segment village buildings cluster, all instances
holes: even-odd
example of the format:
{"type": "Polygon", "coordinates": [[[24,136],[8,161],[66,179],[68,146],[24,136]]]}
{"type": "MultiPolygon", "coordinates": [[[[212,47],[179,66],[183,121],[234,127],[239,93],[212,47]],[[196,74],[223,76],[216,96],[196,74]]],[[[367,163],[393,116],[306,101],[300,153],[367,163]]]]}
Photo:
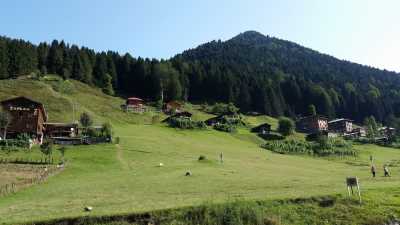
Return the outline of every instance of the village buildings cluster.
{"type": "MultiPolygon", "coordinates": [[[[311,134],[318,133],[326,134],[329,137],[334,137],[341,136],[347,138],[362,138],[367,136],[367,132],[365,127],[361,126],[355,124],[353,120],[344,118],[340,118],[332,120],[328,120],[328,118],[323,116],[317,115],[303,117],[297,120],[296,125],[296,129],[302,132],[311,134]]],[[[387,139],[393,137],[395,134],[395,128],[386,127],[382,127],[378,129],[378,139],[387,139]]]]}
{"type": "MultiPolygon", "coordinates": [[[[59,143],[78,142],[79,126],[78,122],[72,123],[52,123],[48,122],[48,116],[43,104],[25,97],[21,96],[2,101],[1,105],[4,110],[8,111],[11,116],[12,120],[6,130],[8,138],[15,138],[21,133],[27,134],[32,138],[33,142],[39,144],[43,142],[44,138],[49,138],[59,142],[59,143]]],[[[325,134],[331,137],[341,136],[351,138],[358,138],[366,137],[366,128],[356,125],[353,120],[342,118],[330,120],[326,117],[318,115],[314,115],[300,118],[296,122],[296,128],[298,131],[310,134],[320,133],[325,134]]],[[[186,117],[191,118],[192,114],[184,110],[183,104],[176,101],[172,101],[164,104],[162,110],[171,117],[168,118],[179,117],[186,117]]],[[[124,111],[129,112],[142,113],[150,110],[145,104],[145,100],[135,97],[126,98],[126,104],[121,106],[124,111]]],[[[396,129],[388,127],[381,127],[378,130],[381,137],[388,138],[395,135],[396,129]]],[[[252,128],[252,132],[266,134],[271,131],[271,125],[267,123],[252,128]]],[[[204,121],[207,125],[212,126],[222,121],[225,116],[217,116],[204,121]]]]}

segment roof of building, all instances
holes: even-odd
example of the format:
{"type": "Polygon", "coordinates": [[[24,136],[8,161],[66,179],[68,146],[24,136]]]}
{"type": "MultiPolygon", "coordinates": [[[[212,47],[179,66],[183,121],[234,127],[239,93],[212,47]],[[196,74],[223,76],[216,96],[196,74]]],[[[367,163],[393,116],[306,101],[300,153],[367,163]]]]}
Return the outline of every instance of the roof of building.
{"type": "Polygon", "coordinates": [[[333,123],[345,121],[353,122],[353,120],[344,118],[337,118],[339,119],[335,119],[328,122],[329,123],[333,123]]]}
{"type": "Polygon", "coordinates": [[[134,100],[141,101],[145,101],[143,99],[136,97],[130,97],[126,99],[130,100],[134,100]]]}
{"type": "Polygon", "coordinates": [[[1,104],[6,104],[6,103],[15,101],[20,100],[25,100],[30,102],[34,104],[40,108],[41,109],[44,116],[45,121],[47,121],[48,117],[47,113],[43,104],[37,101],[31,99],[24,96],[19,96],[17,97],[16,97],[8,99],[1,101],[1,104]]]}
{"type": "Polygon", "coordinates": [[[389,127],[385,127],[387,126],[378,128],[379,132],[381,130],[387,130],[385,129],[391,130],[395,130],[395,128],[389,127]]]}
{"type": "Polygon", "coordinates": [[[302,117],[298,120],[301,120],[299,121],[308,119],[312,118],[316,118],[321,119],[328,120],[328,118],[324,116],[320,115],[313,115],[309,116],[302,117]]]}
{"type": "Polygon", "coordinates": [[[77,126],[80,124],[76,123],[57,123],[47,122],[43,124],[45,125],[56,126],[60,127],[64,127],[77,126]]]}
{"type": "Polygon", "coordinates": [[[261,124],[257,126],[252,128],[251,130],[252,132],[256,132],[260,130],[265,127],[268,127],[270,130],[271,126],[271,125],[267,123],[262,123],[264,124],[261,124]]]}

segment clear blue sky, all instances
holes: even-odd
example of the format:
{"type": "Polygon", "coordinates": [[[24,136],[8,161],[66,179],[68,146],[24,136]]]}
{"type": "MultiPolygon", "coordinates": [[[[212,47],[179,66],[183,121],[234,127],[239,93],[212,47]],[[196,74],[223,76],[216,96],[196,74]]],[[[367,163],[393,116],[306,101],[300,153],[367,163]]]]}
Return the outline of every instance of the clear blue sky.
{"type": "Polygon", "coordinates": [[[59,0],[13,0],[2,2],[0,10],[0,34],[14,38],[22,38],[35,43],[57,39],[63,39],[67,42],[85,46],[99,50],[114,50],[123,53],[128,52],[135,56],[155,58],[168,58],[186,49],[195,47],[200,44],[215,39],[225,40],[247,30],[256,30],[262,33],[292,41],[339,58],[386,69],[400,71],[400,0],[333,0],[329,1],[311,0],[206,0],[59,0]]]}

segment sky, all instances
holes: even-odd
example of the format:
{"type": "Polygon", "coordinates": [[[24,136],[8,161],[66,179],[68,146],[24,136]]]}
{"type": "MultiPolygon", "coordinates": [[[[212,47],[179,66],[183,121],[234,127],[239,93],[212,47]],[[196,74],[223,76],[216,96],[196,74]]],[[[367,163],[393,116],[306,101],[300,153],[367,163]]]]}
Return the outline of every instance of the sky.
{"type": "Polygon", "coordinates": [[[327,1],[311,0],[168,0],[19,0],[2,1],[0,12],[0,35],[28,40],[36,44],[43,41],[49,42],[54,39],[63,40],[70,43],[89,47],[97,51],[114,50],[122,54],[128,52],[136,57],[161,58],[167,59],[185,50],[212,40],[227,40],[245,31],[255,30],[264,34],[292,41],[321,52],[343,59],[379,68],[400,72],[400,0],[333,0],[327,1]]]}

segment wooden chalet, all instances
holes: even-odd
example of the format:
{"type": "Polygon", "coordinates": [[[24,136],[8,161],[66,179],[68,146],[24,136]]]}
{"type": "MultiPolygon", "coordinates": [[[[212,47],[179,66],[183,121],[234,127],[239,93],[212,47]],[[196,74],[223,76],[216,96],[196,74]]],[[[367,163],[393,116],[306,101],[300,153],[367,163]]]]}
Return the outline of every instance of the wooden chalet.
{"type": "Polygon", "coordinates": [[[44,107],[42,103],[35,101],[25,97],[16,97],[1,102],[2,109],[6,111],[11,115],[11,122],[7,128],[7,138],[14,138],[21,134],[25,133],[31,136],[32,140],[36,143],[42,143],[45,131],[45,127],[44,125],[47,120],[47,114],[44,107]]]}
{"type": "Polygon", "coordinates": [[[266,134],[270,133],[271,129],[271,125],[267,123],[263,123],[265,124],[262,124],[252,128],[251,131],[252,132],[262,134],[266,134]]]}
{"type": "Polygon", "coordinates": [[[78,134],[78,123],[45,123],[45,136],[50,138],[61,137],[76,137],[78,134]]]}
{"type": "Polygon", "coordinates": [[[395,136],[396,134],[396,129],[391,127],[380,127],[382,128],[378,128],[378,133],[379,131],[380,136],[390,138],[395,136]]]}
{"type": "Polygon", "coordinates": [[[332,120],[328,122],[329,132],[337,133],[342,134],[351,133],[353,130],[353,120],[341,118],[339,119],[332,120]]]}
{"type": "Polygon", "coordinates": [[[328,131],[328,119],[325,117],[317,115],[313,116],[311,116],[300,118],[296,123],[296,127],[298,131],[309,133],[316,133],[326,131],[328,131]]]}
{"type": "Polygon", "coordinates": [[[123,105],[121,106],[124,111],[128,112],[132,112],[141,113],[145,112],[147,108],[146,107],[144,103],[145,103],[143,99],[135,97],[129,97],[131,98],[127,98],[126,101],[125,105],[123,105]]]}
{"type": "Polygon", "coordinates": [[[183,111],[183,104],[179,102],[175,101],[171,101],[166,103],[163,105],[163,112],[167,114],[172,114],[179,113],[183,111]]]}
{"type": "Polygon", "coordinates": [[[205,121],[204,122],[209,126],[214,126],[214,125],[219,123],[223,123],[224,119],[224,115],[220,115],[220,116],[213,117],[208,119],[205,121]]]}

